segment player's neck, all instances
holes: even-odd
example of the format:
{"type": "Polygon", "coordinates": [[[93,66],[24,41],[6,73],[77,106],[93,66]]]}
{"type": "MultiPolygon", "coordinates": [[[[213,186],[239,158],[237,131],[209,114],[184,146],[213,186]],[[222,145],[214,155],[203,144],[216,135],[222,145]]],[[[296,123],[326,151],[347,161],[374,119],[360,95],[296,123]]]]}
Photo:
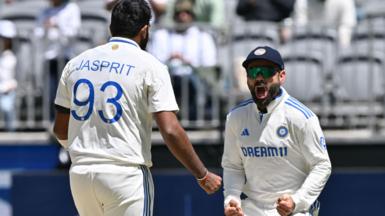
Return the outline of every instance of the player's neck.
{"type": "Polygon", "coordinates": [[[261,106],[257,105],[258,109],[261,113],[267,113],[267,107],[265,106],[261,106]]]}

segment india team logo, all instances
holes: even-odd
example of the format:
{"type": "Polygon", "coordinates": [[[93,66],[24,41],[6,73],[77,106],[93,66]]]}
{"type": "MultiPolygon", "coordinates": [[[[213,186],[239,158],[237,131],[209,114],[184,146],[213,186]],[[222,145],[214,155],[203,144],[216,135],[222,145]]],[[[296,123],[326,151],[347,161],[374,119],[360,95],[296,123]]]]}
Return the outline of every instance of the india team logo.
{"type": "Polygon", "coordinates": [[[284,126],[280,126],[277,130],[276,132],[278,137],[283,138],[287,136],[288,132],[288,128],[284,126]]]}
{"type": "Polygon", "coordinates": [[[258,56],[261,55],[265,54],[266,52],[267,51],[263,48],[260,48],[256,50],[255,49],[254,54],[258,56]]]}

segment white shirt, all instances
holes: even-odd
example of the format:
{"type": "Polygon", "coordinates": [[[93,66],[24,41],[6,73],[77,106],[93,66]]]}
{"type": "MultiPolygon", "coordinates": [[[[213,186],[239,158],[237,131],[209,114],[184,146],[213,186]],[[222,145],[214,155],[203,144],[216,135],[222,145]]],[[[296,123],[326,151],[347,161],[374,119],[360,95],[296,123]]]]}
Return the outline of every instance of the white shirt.
{"type": "Polygon", "coordinates": [[[183,33],[179,33],[171,31],[165,29],[161,29],[154,32],[151,43],[149,48],[149,52],[151,53],[161,61],[166,64],[172,54],[178,53],[182,55],[184,59],[191,63],[192,66],[197,67],[211,67],[217,65],[217,53],[216,46],[214,40],[210,34],[202,31],[196,26],[191,26],[183,33]]]}
{"type": "Polygon", "coordinates": [[[325,2],[324,15],[326,23],[331,26],[335,26],[338,28],[339,40],[340,45],[344,46],[344,47],[348,46],[351,42],[351,40],[353,29],[357,24],[357,15],[356,8],[354,0],[326,0],[325,2]]]}
{"type": "Polygon", "coordinates": [[[140,49],[137,43],[132,40],[117,37],[113,37],[108,43],[86,51],[70,61],[66,66],[60,80],[55,103],[61,106],[71,109],[71,115],[69,123],[68,141],[69,145],[68,149],[73,164],[103,163],[122,164],[137,164],[151,166],[151,145],[152,113],[162,111],[177,111],[178,109],[167,68],[150,54],[140,49]]]}
{"type": "Polygon", "coordinates": [[[6,93],[13,90],[17,88],[17,82],[15,78],[17,59],[15,55],[12,51],[8,50],[6,50],[0,53],[0,93],[6,93]]]}
{"type": "Polygon", "coordinates": [[[274,204],[281,195],[285,193],[291,194],[296,206],[295,212],[307,211],[310,206],[317,198],[324,186],[331,172],[331,166],[326,147],[325,139],[319,124],[317,116],[305,106],[289,95],[281,87],[281,95],[274,100],[268,105],[266,114],[261,113],[252,99],[247,100],[231,111],[227,117],[224,150],[222,165],[224,169],[224,191],[225,199],[230,196],[237,197],[243,192],[262,209],[275,209],[274,204]]]}

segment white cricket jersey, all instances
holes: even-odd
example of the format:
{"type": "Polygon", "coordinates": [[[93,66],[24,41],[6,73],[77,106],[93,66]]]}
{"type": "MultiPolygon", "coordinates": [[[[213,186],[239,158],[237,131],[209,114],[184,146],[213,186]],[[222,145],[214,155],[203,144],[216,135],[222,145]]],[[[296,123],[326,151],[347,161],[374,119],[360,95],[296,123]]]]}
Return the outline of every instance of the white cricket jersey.
{"type": "Polygon", "coordinates": [[[63,71],[59,84],[55,101],[56,104],[67,108],[71,111],[69,124],[68,139],[68,148],[73,164],[91,164],[100,163],[144,165],[152,167],[151,156],[151,147],[152,113],[162,111],[178,111],[178,106],[176,102],[167,67],[161,63],[154,57],[141,49],[135,41],[126,38],[112,37],[108,43],[86,51],[73,59],[68,63],[63,71]]]}
{"type": "Polygon", "coordinates": [[[317,198],[324,186],[331,172],[331,165],[327,151],[325,139],[316,115],[281,88],[280,95],[271,102],[267,108],[268,112],[264,114],[260,112],[252,99],[244,101],[230,112],[227,117],[225,136],[224,152],[222,160],[222,165],[224,169],[224,192],[225,198],[229,196],[239,197],[242,191],[258,206],[262,209],[275,209],[274,204],[281,195],[285,193],[291,194],[296,204],[295,212],[305,212],[317,198]]]}

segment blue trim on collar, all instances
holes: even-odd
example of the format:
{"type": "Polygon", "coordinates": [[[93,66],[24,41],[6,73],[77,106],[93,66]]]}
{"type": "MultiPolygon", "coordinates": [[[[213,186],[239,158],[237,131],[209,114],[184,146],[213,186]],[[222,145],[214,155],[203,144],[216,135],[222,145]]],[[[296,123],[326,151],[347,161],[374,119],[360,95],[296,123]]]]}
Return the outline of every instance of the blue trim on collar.
{"type": "Polygon", "coordinates": [[[241,107],[246,106],[251,103],[254,103],[254,100],[252,99],[248,99],[244,101],[243,101],[230,110],[229,114],[230,113],[235,110],[241,107]]]}
{"type": "Polygon", "coordinates": [[[118,42],[127,43],[132,45],[136,47],[137,47],[139,46],[135,43],[127,40],[119,39],[110,39],[109,43],[110,42],[118,42]]]}

